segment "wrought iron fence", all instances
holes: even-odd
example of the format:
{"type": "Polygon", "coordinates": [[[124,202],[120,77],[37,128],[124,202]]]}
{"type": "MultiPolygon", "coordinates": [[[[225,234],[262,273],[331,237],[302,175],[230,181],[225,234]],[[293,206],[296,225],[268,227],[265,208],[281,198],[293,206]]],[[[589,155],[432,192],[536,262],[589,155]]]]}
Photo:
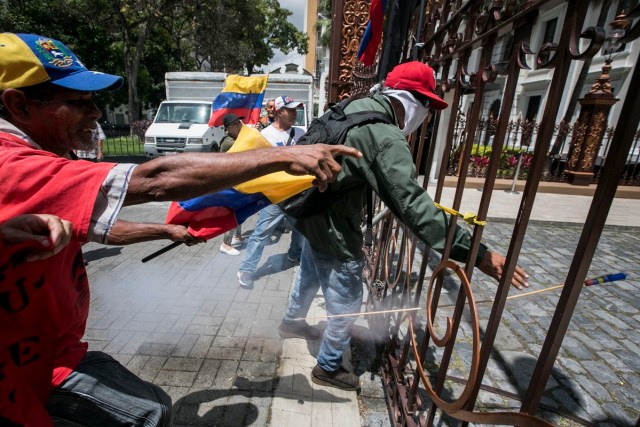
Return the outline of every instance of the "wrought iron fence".
{"type": "MultiPolygon", "coordinates": [[[[437,416],[463,423],[547,426],[554,420],[539,413],[546,406],[543,398],[580,295],[618,185],[622,183],[636,185],[638,176],[640,105],[635,98],[640,91],[640,67],[637,60],[629,66],[627,96],[622,100],[617,129],[606,129],[606,117],[596,106],[612,101],[611,85],[602,76],[589,93],[597,100],[579,122],[594,124],[588,133],[582,125],[554,123],[559,114],[572,62],[593,58],[602,48],[607,34],[604,24],[590,26],[586,18],[590,2],[543,0],[426,0],[419,2],[393,2],[378,65],[380,80],[399,61],[417,59],[428,63],[437,71],[438,88],[450,104],[450,112],[439,112],[429,133],[441,139],[426,146],[427,125],[419,136],[409,138],[416,161],[427,151],[427,177],[437,145],[441,143],[441,160],[434,200],[440,202],[446,173],[459,173],[451,209],[460,210],[467,176],[476,173],[486,177],[476,218],[486,219],[495,183],[505,162],[511,166],[515,160],[509,154],[531,157],[517,218],[510,240],[502,273],[479,325],[478,290],[469,286],[484,229],[475,223],[467,262],[463,267],[449,261],[458,219],[451,217],[441,261],[398,220],[379,205],[374,248],[367,253],[366,282],[368,289],[368,309],[398,309],[394,312],[369,317],[369,326],[387,335],[380,349],[381,371],[394,426],[434,425],[437,416]],[[525,375],[522,395],[486,385],[498,347],[496,338],[540,182],[546,179],[563,179],[571,171],[573,180],[588,175],[577,161],[593,168],[598,182],[590,209],[568,270],[557,272],[565,281],[548,327],[533,330],[544,343],[531,352],[536,360],[531,375],[525,375]],[[538,123],[510,121],[522,70],[529,70],[532,59],[536,70],[548,70],[547,95],[538,123]],[[558,36],[533,49],[533,30],[540,16],[559,6],[565,11],[557,18],[558,36]],[[495,90],[498,73],[504,77],[500,85],[501,106],[498,116],[481,122],[484,98],[489,90],[495,90]],[[486,390],[503,398],[493,408],[482,407],[479,396],[486,390]],[[463,97],[473,94],[473,102],[465,118],[459,107],[463,97]],[[508,35],[511,41],[500,51],[497,38],[508,35]]],[[[329,103],[353,95],[360,86],[355,79],[356,50],[367,21],[363,0],[333,0],[332,64],[329,74],[329,103]]],[[[640,36],[640,6],[637,1],[624,1],[627,17],[620,13],[610,27],[621,29],[613,42],[630,43],[640,36]]],[[[579,424],[592,425],[589,420],[566,414],[579,424]]]]}
{"type": "Polygon", "coordinates": [[[105,157],[124,156],[144,156],[144,133],[150,122],[146,121],[138,121],[133,126],[125,125],[103,125],[103,130],[107,139],[103,144],[103,152],[105,157]]]}
{"type": "MultiPolygon", "coordinates": [[[[517,171],[519,180],[526,180],[530,169],[540,125],[535,121],[517,119],[508,121],[505,139],[501,154],[497,175],[497,179],[513,179],[517,171]]],[[[565,169],[574,133],[585,131],[563,121],[554,126],[542,179],[551,182],[568,182],[565,169]]],[[[491,116],[478,121],[471,151],[471,157],[466,172],[466,176],[484,178],[487,172],[494,139],[496,132],[497,120],[491,116]]],[[[455,122],[452,145],[447,165],[447,176],[455,176],[459,175],[467,129],[467,121],[464,114],[459,114],[455,122]]],[[[632,146],[627,158],[624,173],[620,181],[620,185],[640,186],[640,129],[635,134],[632,146]]],[[[615,128],[609,126],[605,132],[594,163],[594,172],[592,183],[597,184],[601,170],[610,148],[615,128]]]]}

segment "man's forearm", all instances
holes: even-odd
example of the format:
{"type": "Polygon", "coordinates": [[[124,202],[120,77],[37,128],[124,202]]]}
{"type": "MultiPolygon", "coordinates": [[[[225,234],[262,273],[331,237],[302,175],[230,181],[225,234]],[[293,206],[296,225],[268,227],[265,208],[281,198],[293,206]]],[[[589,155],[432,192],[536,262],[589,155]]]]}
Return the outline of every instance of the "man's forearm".
{"type": "Polygon", "coordinates": [[[190,199],[201,195],[215,192],[276,171],[284,171],[297,175],[309,174],[316,177],[315,182],[323,191],[329,182],[333,180],[340,170],[340,165],[333,157],[337,155],[362,156],[357,150],[343,145],[334,145],[314,144],[316,145],[266,148],[231,154],[227,153],[188,153],[175,156],[161,157],[137,166],[134,171],[125,197],[125,206],[152,201],[177,201],[190,199]]]}
{"type": "Polygon", "coordinates": [[[170,224],[152,223],[138,223],[121,220],[117,220],[109,233],[107,240],[107,244],[112,245],[125,245],[148,241],[165,239],[175,241],[182,241],[188,244],[196,243],[201,239],[196,239],[188,233],[184,226],[170,224]]]}
{"type": "Polygon", "coordinates": [[[127,193],[125,205],[154,201],[186,200],[200,195],[225,189],[256,177],[279,170],[279,165],[269,153],[262,153],[270,150],[256,150],[250,153],[245,152],[236,154],[218,153],[197,154],[187,153],[174,156],[161,157],[140,165],[135,168],[127,193]],[[269,158],[273,161],[260,162],[265,157],[269,158]]]}

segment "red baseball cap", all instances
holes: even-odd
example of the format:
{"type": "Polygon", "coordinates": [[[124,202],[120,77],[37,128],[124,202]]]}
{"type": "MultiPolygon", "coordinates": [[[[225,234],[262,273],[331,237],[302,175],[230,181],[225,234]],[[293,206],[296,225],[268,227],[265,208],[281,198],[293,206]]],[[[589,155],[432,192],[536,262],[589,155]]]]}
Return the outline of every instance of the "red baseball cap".
{"type": "Polygon", "coordinates": [[[442,99],[434,93],[435,87],[435,71],[428,65],[419,61],[412,61],[397,65],[387,74],[384,86],[389,88],[419,93],[428,98],[430,107],[439,110],[447,108],[448,104],[442,99]]]}

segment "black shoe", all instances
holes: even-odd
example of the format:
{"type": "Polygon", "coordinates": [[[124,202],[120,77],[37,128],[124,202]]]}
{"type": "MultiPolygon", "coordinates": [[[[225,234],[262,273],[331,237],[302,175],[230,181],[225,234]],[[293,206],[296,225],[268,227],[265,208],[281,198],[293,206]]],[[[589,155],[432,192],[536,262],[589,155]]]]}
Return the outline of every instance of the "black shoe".
{"type": "Polygon", "coordinates": [[[238,272],[237,275],[239,282],[240,286],[245,289],[253,289],[254,287],[254,280],[251,274],[247,272],[238,272]]]}
{"type": "Polygon", "coordinates": [[[303,321],[288,322],[282,321],[278,329],[279,334],[281,338],[300,338],[310,340],[317,340],[322,337],[322,333],[318,330],[312,327],[303,321]]]}
{"type": "Polygon", "coordinates": [[[287,260],[290,262],[299,264],[300,262],[300,255],[295,256],[293,255],[287,254],[287,260]]]}
{"type": "Polygon", "coordinates": [[[326,371],[316,364],[312,371],[312,381],[317,384],[336,388],[344,390],[359,390],[360,386],[360,382],[357,376],[341,367],[336,371],[326,371]]]}

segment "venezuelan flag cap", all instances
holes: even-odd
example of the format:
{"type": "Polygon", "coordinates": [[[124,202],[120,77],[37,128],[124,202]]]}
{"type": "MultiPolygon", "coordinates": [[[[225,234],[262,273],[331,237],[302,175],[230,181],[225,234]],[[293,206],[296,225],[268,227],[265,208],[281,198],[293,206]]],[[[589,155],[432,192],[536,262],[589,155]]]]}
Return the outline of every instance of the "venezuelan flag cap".
{"type": "Polygon", "coordinates": [[[0,91],[9,88],[22,88],[48,82],[65,88],[82,91],[93,91],[117,89],[121,86],[123,81],[122,77],[88,70],[72,52],[61,42],[47,37],[29,34],[0,33],[0,91]]]}

